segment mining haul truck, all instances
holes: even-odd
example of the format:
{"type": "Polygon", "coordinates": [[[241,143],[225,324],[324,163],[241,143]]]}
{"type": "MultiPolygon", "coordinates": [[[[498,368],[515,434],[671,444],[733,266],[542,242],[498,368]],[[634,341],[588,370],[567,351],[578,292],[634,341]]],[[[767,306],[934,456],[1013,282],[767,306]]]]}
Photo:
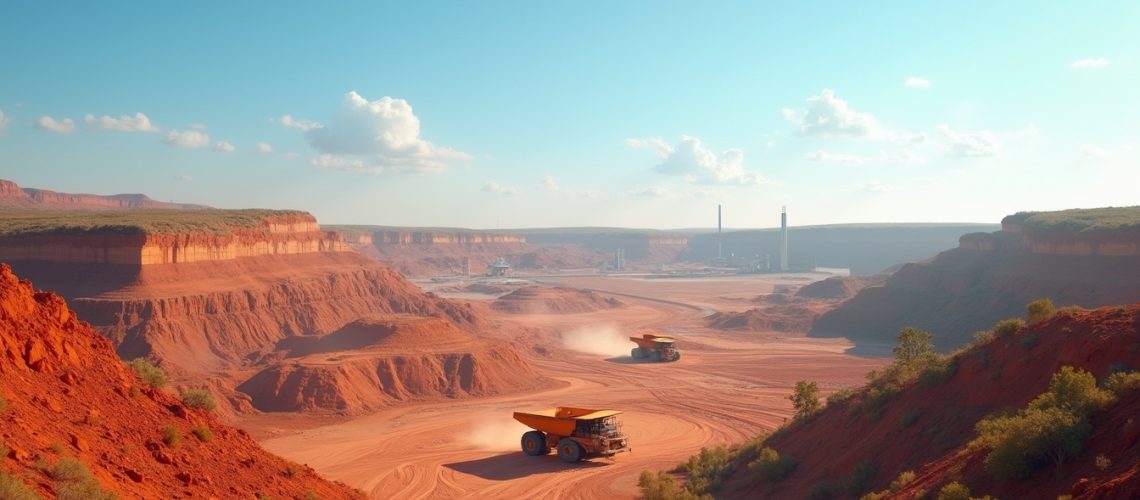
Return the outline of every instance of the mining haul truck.
{"type": "Polygon", "coordinates": [[[523,434],[521,440],[522,451],[528,455],[535,456],[548,455],[553,448],[564,462],[573,463],[587,457],[597,456],[610,457],[618,453],[630,450],[628,439],[623,433],[617,417],[621,412],[614,410],[600,410],[566,407],[524,412],[514,412],[513,416],[516,420],[533,429],[523,434]]]}
{"type": "Polygon", "coordinates": [[[680,353],[676,350],[674,338],[649,334],[645,334],[641,337],[630,337],[630,340],[638,345],[630,351],[632,359],[648,359],[655,362],[668,361],[676,361],[680,359],[680,353]]]}

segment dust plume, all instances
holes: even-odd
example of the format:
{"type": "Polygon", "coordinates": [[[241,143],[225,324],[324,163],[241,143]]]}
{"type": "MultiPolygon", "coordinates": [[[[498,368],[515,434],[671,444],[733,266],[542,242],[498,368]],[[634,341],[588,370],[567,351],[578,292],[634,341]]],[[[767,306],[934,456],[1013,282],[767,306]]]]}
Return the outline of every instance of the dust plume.
{"type": "Polygon", "coordinates": [[[585,353],[613,357],[628,356],[630,351],[634,346],[627,336],[612,325],[592,326],[575,329],[561,334],[563,346],[569,349],[585,353]]]}
{"type": "Polygon", "coordinates": [[[531,429],[513,419],[509,420],[487,421],[476,426],[469,431],[463,433],[461,439],[474,447],[487,450],[512,450],[519,449],[522,434],[531,429]]]}

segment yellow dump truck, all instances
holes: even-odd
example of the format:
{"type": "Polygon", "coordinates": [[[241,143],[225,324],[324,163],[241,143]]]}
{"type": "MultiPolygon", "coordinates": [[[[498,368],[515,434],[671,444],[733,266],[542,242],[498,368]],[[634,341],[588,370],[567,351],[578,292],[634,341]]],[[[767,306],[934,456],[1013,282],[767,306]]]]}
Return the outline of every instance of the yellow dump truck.
{"type": "Polygon", "coordinates": [[[513,413],[515,419],[534,430],[524,433],[521,439],[521,450],[528,455],[535,456],[548,455],[553,448],[564,462],[573,463],[587,457],[597,456],[610,457],[618,453],[630,450],[628,439],[623,433],[620,422],[616,417],[622,413],[616,410],[575,408],[571,407],[555,407],[557,408],[513,413]]]}
{"type": "Polygon", "coordinates": [[[646,359],[657,362],[666,361],[676,361],[680,359],[680,353],[676,350],[675,343],[675,338],[660,336],[652,334],[644,334],[640,337],[630,337],[630,340],[638,345],[630,351],[632,359],[646,359]]]}

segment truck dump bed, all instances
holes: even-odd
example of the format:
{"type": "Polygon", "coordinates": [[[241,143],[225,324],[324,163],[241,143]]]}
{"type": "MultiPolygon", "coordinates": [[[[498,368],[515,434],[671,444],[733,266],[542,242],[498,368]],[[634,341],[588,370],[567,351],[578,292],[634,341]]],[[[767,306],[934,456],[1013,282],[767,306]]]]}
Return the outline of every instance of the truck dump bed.
{"type": "Polygon", "coordinates": [[[548,409],[520,412],[514,412],[513,416],[516,420],[533,429],[549,434],[567,436],[572,434],[579,420],[593,420],[618,415],[623,412],[617,410],[603,409],[589,409],[569,407],[557,407],[548,409]]]}
{"type": "Polygon", "coordinates": [[[649,334],[645,334],[640,337],[630,337],[630,340],[639,346],[639,347],[651,349],[660,344],[673,344],[677,341],[674,338],[649,334]]]}

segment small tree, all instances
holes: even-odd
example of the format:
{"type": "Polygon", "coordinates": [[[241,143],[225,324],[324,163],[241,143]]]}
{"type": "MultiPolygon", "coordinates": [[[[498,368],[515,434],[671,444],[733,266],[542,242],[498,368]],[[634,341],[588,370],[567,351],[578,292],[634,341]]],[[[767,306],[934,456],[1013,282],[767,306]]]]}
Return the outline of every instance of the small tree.
{"type": "Polygon", "coordinates": [[[1042,298],[1031,302],[1027,306],[1027,314],[1028,322],[1031,324],[1050,319],[1056,312],[1056,308],[1049,298],[1042,298]]]}
{"type": "Polygon", "coordinates": [[[917,361],[928,357],[934,354],[933,338],[933,334],[911,327],[904,327],[898,334],[898,345],[892,349],[892,353],[899,364],[905,366],[909,366],[913,364],[917,361]]]}
{"type": "Polygon", "coordinates": [[[1025,324],[1024,320],[1017,318],[1011,318],[1000,321],[994,325],[993,330],[996,335],[1000,337],[1007,337],[1015,333],[1022,328],[1025,324]]]}
{"type": "Polygon", "coordinates": [[[820,411],[821,407],[818,384],[814,381],[797,381],[792,395],[787,398],[792,401],[795,412],[796,419],[809,417],[820,411]]]}
{"type": "Polygon", "coordinates": [[[968,487],[956,481],[945,485],[938,491],[937,500],[971,500],[971,493],[968,487]]]}
{"type": "Polygon", "coordinates": [[[1082,418],[1091,412],[1107,406],[1114,398],[1113,394],[1107,390],[1099,388],[1095,378],[1087,371],[1069,366],[1064,366],[1052,376],[1048,391],[1034,399],[1030,404],[1030,408],[1044,409],[1049,408],[1059,408],[1069,411],[1075,415],[1082,418]]]}

